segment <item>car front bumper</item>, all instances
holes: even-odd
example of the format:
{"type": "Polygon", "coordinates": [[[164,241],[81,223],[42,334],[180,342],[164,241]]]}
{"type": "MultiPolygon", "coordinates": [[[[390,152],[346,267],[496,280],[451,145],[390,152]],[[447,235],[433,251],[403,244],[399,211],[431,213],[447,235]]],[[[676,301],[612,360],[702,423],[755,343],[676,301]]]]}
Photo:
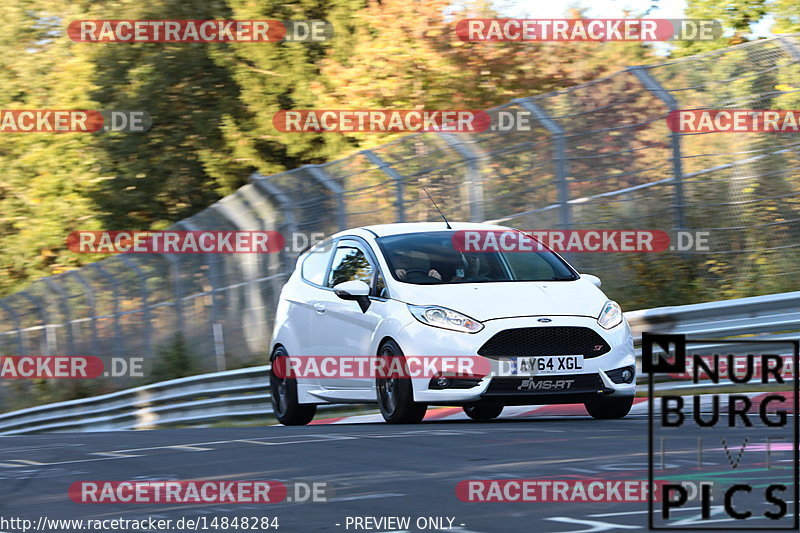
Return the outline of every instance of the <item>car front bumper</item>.
{"type": "Polygon", "coordinates": [[[487,321],[483,330],[473,334],[458,332],[432,327],[415,321],[403,328],[396,339],[406,355],[476,356],[480,348],[493,336],[503,330],[521,328],[570,326],[585,327],[594,330],[609,346],[610,350],[602,355],[584,359],[584,369],[561,374],[550,374],[535,376],[514,376],[496,375],[493,371],[469,388],[431,388],[431,380],[427,378],[412,379],[415,401],[435,405],[449,405],[469,403],[483,400],[512,405],[564,403],[582,403],[593,398],[608,396],[622,397],[636,395],[635,376],[632,383],[616,383],[608,376],[609,371],[625,367],[635,367],[636,363],[632,334],[626,321],[609,330],[602,329],[594,318],[575,316],[549,316],[550,321],[545,326],[537,320],[542,317],[514,317],[487,321]]]}

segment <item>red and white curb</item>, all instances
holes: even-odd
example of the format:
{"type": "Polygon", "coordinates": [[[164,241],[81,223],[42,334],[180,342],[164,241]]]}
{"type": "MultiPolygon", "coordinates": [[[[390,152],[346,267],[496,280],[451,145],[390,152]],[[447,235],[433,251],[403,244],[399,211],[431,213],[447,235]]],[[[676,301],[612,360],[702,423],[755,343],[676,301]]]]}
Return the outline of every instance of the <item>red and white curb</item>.
{"type": "MultiPolygon", "coordinates": [[[[589,417],[588,413],[582,404],[560,404],[558,405],[506,406],[498,419],[535,419],[541,417],[582,416],[589,417]]],[[[314,420],[309,424],[316,425],[374,423],[382,423],[383,419],[379,412],[366,414],[314,420]]],[[[465,421],[470,420],[461,407],[442,407],[429,409],[426,414],[424,420],[429,422],[438,421],[465,421]]],[[[759,401],[770,394],[783,394],[788,400],[783,404],[773,403],[772,407],[792,412],[794,397],[793,392],[779,392],[738,393],[751,398],[752,404],[751,411],[758,408],[759,401]]],[[[707,394],[701,395],[701,408],[703,412],[711,412],[712,400],[713,396],[719,396],[720,411],[727,412],[727,398],[729,394],[707,394]]],[[[648,414],[649,402],[647,398],[635,398],[630,415],[644,415],[648,414]]],[[[691,413],[693,409],[693,401],[688,397],[683,408],[684,413],[691,413]]],[[[653,406],[655,413],[660,412],[660,402],[656,402],[653,406]]]]}

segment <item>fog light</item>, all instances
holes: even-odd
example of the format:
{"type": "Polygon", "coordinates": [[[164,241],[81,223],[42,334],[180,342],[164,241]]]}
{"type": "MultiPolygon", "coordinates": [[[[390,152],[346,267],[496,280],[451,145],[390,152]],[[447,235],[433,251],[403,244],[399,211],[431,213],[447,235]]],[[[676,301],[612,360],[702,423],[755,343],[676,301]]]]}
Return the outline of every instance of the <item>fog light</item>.
{"type": "Polygon", "coordinates": [[[429,389],[439,390],[444,389],[451,387],[453,384],[453,380],[447,377],[439,376],[441,377],[434,377],[430,379],[429,385],[429,389]]]}
{"type": "Polygon", "coordinates": [[[633,380],[634,374],[632,370],[627,368],[622,371],[621,376],[622,379],[624,383],[631,383],[633,380]]]}

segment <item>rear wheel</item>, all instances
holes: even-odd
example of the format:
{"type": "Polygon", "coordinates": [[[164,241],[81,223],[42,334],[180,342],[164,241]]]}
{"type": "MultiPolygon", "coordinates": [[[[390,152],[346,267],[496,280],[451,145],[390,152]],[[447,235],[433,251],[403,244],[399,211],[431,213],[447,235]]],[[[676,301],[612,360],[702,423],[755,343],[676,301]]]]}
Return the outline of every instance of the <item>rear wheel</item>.
{"type": "MultiPolygon", "coordinates": [[[[382,415],[386,422],[394,424],[410,424],[422,422],[427,409],[427,404],[413,402],[413,387],[410,379],[403,377],[388,377],[386,378],[376,378],[376,384],[378,404],[382,415]]],[[[406,368],[404,355],[396,342],[389,340],[380,347],[379,356],[383,361],[385,368],[406,368]],[[399,363],[392,364],[392,359],[399,359],[399,363]]]]}
{"type": "Polygon", "coordinates": [[[504,406],[499,404],[473,404],[462,407],[468,417],[474,420],[490,420],[498,417],[502,413],[504,406]]]}
{"type": "Polygon", "coordinates": [[[624,418],[630,411],[632,407],[634,398],[631,396],[619,398],[609,397],[589,401],[585,403],[586,410],[594,419],[615,419],[624,418]]]}
{"type": "MultiPolygon", "coordinates": [[[[285,376],[281,377],[275,374],[276,361],[280,358],[289,357],[284,347],[277,347],[273,354],[270,375],[270,387],[273,412],[280,423],[287,426],[298,425],[306,425],[315,417],[316,405],[312,404],[300,404],[298,400],[297,385],[296,379],[285,376]]],[[[284,371],[287,367],[284,360],[284,364],[277,363],[284,371]]]]}

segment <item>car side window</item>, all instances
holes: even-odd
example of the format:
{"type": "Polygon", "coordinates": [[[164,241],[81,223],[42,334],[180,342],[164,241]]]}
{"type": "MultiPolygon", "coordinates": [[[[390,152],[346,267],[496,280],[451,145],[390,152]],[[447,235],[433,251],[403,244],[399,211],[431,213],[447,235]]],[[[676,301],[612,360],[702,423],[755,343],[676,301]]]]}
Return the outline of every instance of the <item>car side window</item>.
{"type": "Polygon", "coordinates": [[[336,249],[327,282],[327,287],[333,287],[338,284],[346,281],[359,280],[371,285],[374,267],[368,260],[364,252],[353,244],[349,243],[341,243],[336,249]]]}
{"type": "Polygon", "coordinates": [[[388,290],[386,286],[385,281],[380,271],[376,273],[374,288],[372,294],[377,297],[384,299],[388,299],[389,295],[388,290]]]}
{"type": "Polygon", "coordinates": [[[324,243],[309,251],[303,262],[301,269],[302,278],[312,283],[320,286],[324,285],[326,272],[331,255],[333,251],[333,246],[329,243],[324,243]]]}

